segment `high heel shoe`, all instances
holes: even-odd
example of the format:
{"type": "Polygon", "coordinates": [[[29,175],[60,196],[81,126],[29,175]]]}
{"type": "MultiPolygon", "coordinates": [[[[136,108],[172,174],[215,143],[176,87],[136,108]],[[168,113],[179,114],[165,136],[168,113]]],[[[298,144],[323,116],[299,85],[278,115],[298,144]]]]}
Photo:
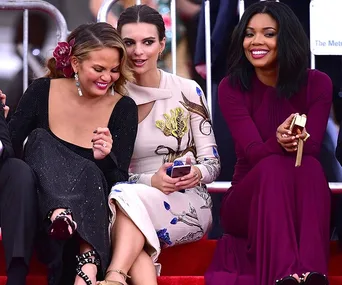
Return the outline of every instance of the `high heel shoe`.
{"type": "MultiPolygon", "coordinates": [[[[125,285],[121,282],[112,280],[108,280],[105,278],[106,279],[98,283],[98,285],[125,285]]],[[[108,273],[113,272],[119,273],[119,274],[123,276],[123,277],[126,282],[127,277],[129,279],[132,277],[130,276],[122,271],[123,270],[119,270],[113,269],[115,270],[108,270],[106,274],[106,278],[107,277],[108,273]]]]}
{"type": "Polygon", "coordinates": [[[304,273],[302,276],[303,284],[308,285],[328,285],[329,283],[327,278],[325,275],[318,272],[310,272],[307,276],[304,273]],[[306,276],[306,278],[304,277],[306,276]]]}
{"type": "Polygon", "coordinates": [[[277,279],[275,284],[278,285],[296,285],[300,284],[296,278],[295,279],[292,275],[288,275],[290,276],[287,276],[281,279],[278,280],[277,279]]]}
{"type": "Polygon", "coordinates": [[[76,270],[76,274],[84,280],[87,285],[93,285],[90,279],[88,275],[83,272],[82,268],[85,264],[90,263],[88,264],[93,264],[97,267],[101,266],[100,265],[100,261],[97,256],[96,252],[93,250],[76,256],[77,262],[78,262],[76,270]]]}

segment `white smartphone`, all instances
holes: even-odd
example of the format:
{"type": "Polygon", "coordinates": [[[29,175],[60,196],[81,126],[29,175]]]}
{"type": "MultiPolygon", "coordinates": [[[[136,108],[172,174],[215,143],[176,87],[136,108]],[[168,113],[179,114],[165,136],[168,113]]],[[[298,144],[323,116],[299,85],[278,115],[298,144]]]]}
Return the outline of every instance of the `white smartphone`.
{"type": "Polygon", "coordinates": [[[176,165],[178,166],[173,166],[171,173],[171,177],[174,178],[181,177],[190,173],[191,169],[191,165],[176,165]]]}

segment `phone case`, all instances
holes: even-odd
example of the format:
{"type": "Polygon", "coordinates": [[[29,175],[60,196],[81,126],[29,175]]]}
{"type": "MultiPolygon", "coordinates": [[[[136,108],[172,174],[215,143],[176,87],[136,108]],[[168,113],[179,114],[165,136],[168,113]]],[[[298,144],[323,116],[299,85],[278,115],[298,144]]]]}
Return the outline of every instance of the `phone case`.
{"type": "Polygon", "coordinates": [[[191,165],[180,165],[178,166],[173,166],[171,173],[171,177],[174,178],[181,177],[190,173],[191,169],[191,165]]]}

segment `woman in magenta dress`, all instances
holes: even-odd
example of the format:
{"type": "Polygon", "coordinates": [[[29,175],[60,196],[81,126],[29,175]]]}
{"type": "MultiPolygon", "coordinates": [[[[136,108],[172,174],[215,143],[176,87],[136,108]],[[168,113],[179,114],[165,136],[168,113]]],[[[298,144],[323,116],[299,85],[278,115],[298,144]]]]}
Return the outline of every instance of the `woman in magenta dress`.
{"type": "Polygon", "coordinates": [[[308,41],[299,21],[291,10],[283,3],[266,1],[254,4],[246,10],[233,35],[230,56],[228,77],[221,82],[219,89],[219,99],[220,107],[234,139],[237,157],[232,186],[226,193],[222,202],[221,221],[225,235],[219,240],[212,263],[206,274],[206,285],[271,285],[275,284],[290,285],[300,284],[321,285],[329,284],[326,277],[328,268],[330,201],[330,191],[322,168],[318,160],[321,144],[326,127],[332,100],[332,84],[328,76],[322,72],[307,69],[309,50],[308,41]],[[289,130],[291,121],[295,113],[307,114],[307,124],[301,134],[294,136],[289,130]],[[296,156],[299,139],[305,140],[301,167],[295,167],[296,156]]]}

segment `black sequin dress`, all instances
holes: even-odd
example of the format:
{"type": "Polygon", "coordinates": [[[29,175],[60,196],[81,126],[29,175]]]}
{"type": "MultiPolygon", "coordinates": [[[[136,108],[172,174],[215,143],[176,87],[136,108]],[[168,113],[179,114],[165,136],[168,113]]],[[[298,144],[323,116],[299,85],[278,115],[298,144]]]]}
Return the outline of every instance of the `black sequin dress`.
{"type": "MultiPolygon", "coordinates": [[[[68,208],[72,210],[73,218],[77,224],[77,235],[93,246],[100,258],[102,274],[107,266],[110,258],[110,248],[108,227],[109,223],[109,212],[107,199],[109,192],[109,188],[117,182],[128,180],[128,169],[134,145],[137,129],[137,108],[133,100],[128,97],[122,97],[116,104],[110,117],[108,125],[114,141],[111,153],[104,160],[94,160],[92,149],[84,148],[62,140],[50,132],[48,118],[48,103],[50,83],[50,78],[41,78],[33,82],[24,94],[13,117],[9,123],[12,142],[17,156],[23,157],[36,173],[39,182],[38,193],[41,219],[46,227],[50,223],[47,216],[50,211],[59,208],[68,208]],[[24,155],[22,145],[27,136],[28,138],[24,155]]],[[[47,244],[44,259],[49,269],[49,285],[61,284],[63,274],[63,256],[64,242],[50,240],[45,237],[44,239],[47,244]]]]}

